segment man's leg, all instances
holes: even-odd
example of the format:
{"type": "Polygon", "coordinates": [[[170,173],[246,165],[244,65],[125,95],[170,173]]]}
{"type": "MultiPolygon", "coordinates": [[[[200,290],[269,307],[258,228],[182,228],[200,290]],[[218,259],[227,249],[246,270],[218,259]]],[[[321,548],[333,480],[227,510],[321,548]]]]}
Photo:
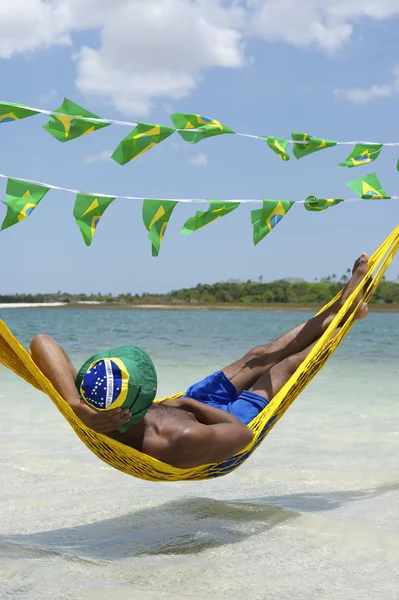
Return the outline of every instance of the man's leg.
{"type": "Polygon", "coordinates": [[[273,366],[267,371],[251,386],[250,391],[255,393],[269,400],[270,401],[282,388],[295,372],[303,361],[308,355],[317,342],[317,340],[313,344],[301,352],[290,356],[273,366]]]}
{"type": "MultiPolygon", "coordinates": [[[[293,355],[297,355],[305,350],[321,337],[328,327],[339,310],[367,273],[368,269],[368,256],[363,253],[355,263],[352,271],[353,275],[351,279],[345,287],[341,298],[325,312],[316,316],[283,335],[275,341],[263,346],[254,348],[239,360],[223,369],[224,373],[236,388],[239,395],[245,390],[250,389],[253,384],[262,377],[264,373],[276,365],[293,355]]],[[[357,318],[362,318],[366,317],[365,306],[358,311],[357,318]]],[[[354,303],[353,309],[357,308],[358,298],[354,303]]]]}

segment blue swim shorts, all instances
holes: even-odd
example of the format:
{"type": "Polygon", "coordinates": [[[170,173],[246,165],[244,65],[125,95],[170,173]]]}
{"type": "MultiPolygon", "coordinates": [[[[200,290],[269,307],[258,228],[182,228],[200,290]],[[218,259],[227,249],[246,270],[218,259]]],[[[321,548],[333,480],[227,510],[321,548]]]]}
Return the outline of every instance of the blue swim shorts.
{"type": "Polygon", "coordinates": [[[266,407],[270,401],[252,391],[244,391],[239,395],[234,385],[226,376],[223,371],[217,371],[187,389],[185,396],[187,397],[230,413],[247,425],[266,407]]]}

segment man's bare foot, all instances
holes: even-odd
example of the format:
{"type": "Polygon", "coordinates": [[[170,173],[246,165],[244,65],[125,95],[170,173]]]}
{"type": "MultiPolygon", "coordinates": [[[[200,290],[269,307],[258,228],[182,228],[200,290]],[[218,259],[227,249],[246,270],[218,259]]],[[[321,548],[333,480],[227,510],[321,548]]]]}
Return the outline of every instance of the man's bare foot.
{"type": "MultiPolygon", "coordinates": [[[[367,274],[368,270],[368,255],[364,253],[355,262],[354,266],[352,270],[353,277],[360,268],[362,278],[367,274]]],[[[368,303],[364,301],[361,304],[356,313],[356,320],[364,320],[368,315],[369,310],[368,303]]],[[[368,278],[363,289],[363,293],[365,292],[368,286],[369,280],[368,278]]],[[[355,298],[355,305],[359,302],[359,298],[355,298]]],[[[359,281],[358,282],[356,285],[358,285],[359,281]]]]}
{"type": "MultiPolygon", "coordinates": [[[[344,288],[341,296],[331,307],[332,312],[335,314],[340,310],[350,296],[359,285],[368,273],[368,258],[367,254],[362,254],[355,262],[352,271],[352,276],[351,278],[344,288]]],[[[356,309],[362,296],[362,291],[355,299],[353,302],[353,307],[345,318],[351,314],[353,310],[356,310],[356,319],[361,320],[365,319],[368,314],[368,305],[366,302],[362,302],[360,306],[356,309]]]]}
{"type": "Polygon", "coordinates": [[[362,320],[366,319],[368,315],[369,309],[367,302],[363,302],[358,310],[356,314],[356,319],[358,320],[362,320]]]}

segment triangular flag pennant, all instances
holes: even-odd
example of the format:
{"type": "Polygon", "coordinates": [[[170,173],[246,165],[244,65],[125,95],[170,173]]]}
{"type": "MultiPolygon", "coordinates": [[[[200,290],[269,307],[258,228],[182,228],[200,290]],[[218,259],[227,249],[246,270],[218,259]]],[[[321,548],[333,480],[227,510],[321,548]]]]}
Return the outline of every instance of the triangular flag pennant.
{"type": "Polygon", "coordinates": [[[377,159],[383,147],[383,144],[357,144],[354,149],[344,162],[340,163],[339,166],[347,167],[351,168],[364,165],[369,163],[377,159]]]}
{"type": "Polygon", "coordinates": [[[149,233],[148,235],[152,245],[152,257],[158,256],[165,233],[168,224],[173,211],[178,202],[170,200],[145,199],[143,203],[143,218],[144,224],[149,233]]]}
{"type": "Polygon", "coordinates": [[[290,155],[286,151],[289,143],[288,140],[283,139],[270,136],[267,136],[267,142],[269,146],[282,160],[286,161],[290,160],[290,155]]]}
{"type": "Polygon", "coordinates": [[[294,203],[289,201],[283,201],[263,200],[263,207],[260,209],[251,211],[251,217],[253,228],[253,239],[254,245],[257,245],[266,235],[272,231],[288,212],[294,203]]]}
{"type": "Polygon", "coordinates": [[[301,143],[294,143],[293,152],[294,156],[298,159],[315,152],[331,147],[336,146],[338,142],[331,140],[317,138],[305,133],[292,132],[292,139],[296,142],[303,142],[301,143]]]}
{"type": "Polygon", "coordinates": [[[112,155],[111,158],[121,165],[124,165],[133,159],[149,150],[167,138],[175,132],[174,128],[149,123],[139,122],[134,130],[127,135],[118,146],[112,155]]]}
{"type": "Polygon", "coordinates": [[[185,141],[191,143],[196,143],[205,138],[225,134],[236,134],[233,130],[214,119],[197,114],[181,113],[173,113],[171,118],[178,132],[185,141]],[[189,131],[193,129],[199,131],[189,131]]]}
{"type": "Polygon", "coordinates": [[[48,123],[42,127],[59,141],[64,142],[69,141],[103,128],[108,127],[110,123],[94,121],[90,119],[101,119],[97,115],[87,110],[68,99],[64,98],[62,105],[54,111],[61,115],[50,115],[48,123]],[[84,117],[84,119],[79,118],[84,117]]]}
{"type": "Polygon", "coordinates": [[[86,245],[90,246],[98,224],[105,211],[108,207],[115,199],[115,197],[108,197],[83,194],[77,194],[73,212],[73,214],[80,229],[86,245]]]}
{"type": "Polygon", "coordinates": [[[304,206],[306,210],[311,211],[323,211],[344,201],[343,199],[318,199],[314,196],[309,196],[305,201],[304,206]]]}
{"type": "Polygon", "coordinates": [[[20,120],[38,114],[38,111],[35,110],[28,107],[10,102],[0,102],[0,123],[10,122],[20,120]]]}
{"type": "Polygon", "coordinates": [[[19,180],[9,178],[7,183],[6,194],[6,201],[3,203],[7,205],[7,213],[1,227],[1,231],[24,220],[30,215],[49,190],[49,188],[40,185],[34,184],[19,180]]]}
{"type": "Polygon", "coordinates": [[[390,199],[391,197],[386,194],[381,185],[375,173],[372,173],[348,183],[347,184],[352,190],[362,198],[371,200],[378,199],[390,199]]]}
{"type": "Polygon", "coordinates": [[[213,200],[209,200],[209,207],[207,211],[198,211],[194,217],[188,219],[184,225],[180,233],[183,234],[189,234],[217,220],[235,210],[241,204],[238,202],[221,201],[213,200]]]}

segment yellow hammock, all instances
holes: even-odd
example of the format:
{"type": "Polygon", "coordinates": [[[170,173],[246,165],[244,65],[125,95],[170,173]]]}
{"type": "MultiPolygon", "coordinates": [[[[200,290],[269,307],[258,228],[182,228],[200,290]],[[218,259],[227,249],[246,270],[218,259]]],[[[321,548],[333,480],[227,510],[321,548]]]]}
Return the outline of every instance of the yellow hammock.
{"type": "MultiPolygon", "coordinates": [[[[334,336],[334,332],[344,316],[348,314],[358,294],[362,296],[359,302],[370,299],[380,282],[399,246],[399,225],[374,254],[370,259],[370,271],[345,303],[327,330],[291,378],[257,417],[249,425],[254,434],[252,442],[242,451],[226,461],[188,469],[176,468],[93,431],[83,424],[32,360],[30,355],[12,334],[4,322],[0,321],[0,362],[38,389],[49,396],[80,438],[97,457],[118,470],[141,479],[153,481],[200,480],[213,478],[228,474],[241,465],[259,445],[292,403],[324,365],[335,350],[354,323],[354,310],[338,333],[334,336]],[[370,273],[374,277],[370,281],[370,273]]],[[[181,393],[170,398],[175,399],[185,394],[181,393]]],[[[321,310],[323,311],[332,304],[333,300],[321,310]]]]}

